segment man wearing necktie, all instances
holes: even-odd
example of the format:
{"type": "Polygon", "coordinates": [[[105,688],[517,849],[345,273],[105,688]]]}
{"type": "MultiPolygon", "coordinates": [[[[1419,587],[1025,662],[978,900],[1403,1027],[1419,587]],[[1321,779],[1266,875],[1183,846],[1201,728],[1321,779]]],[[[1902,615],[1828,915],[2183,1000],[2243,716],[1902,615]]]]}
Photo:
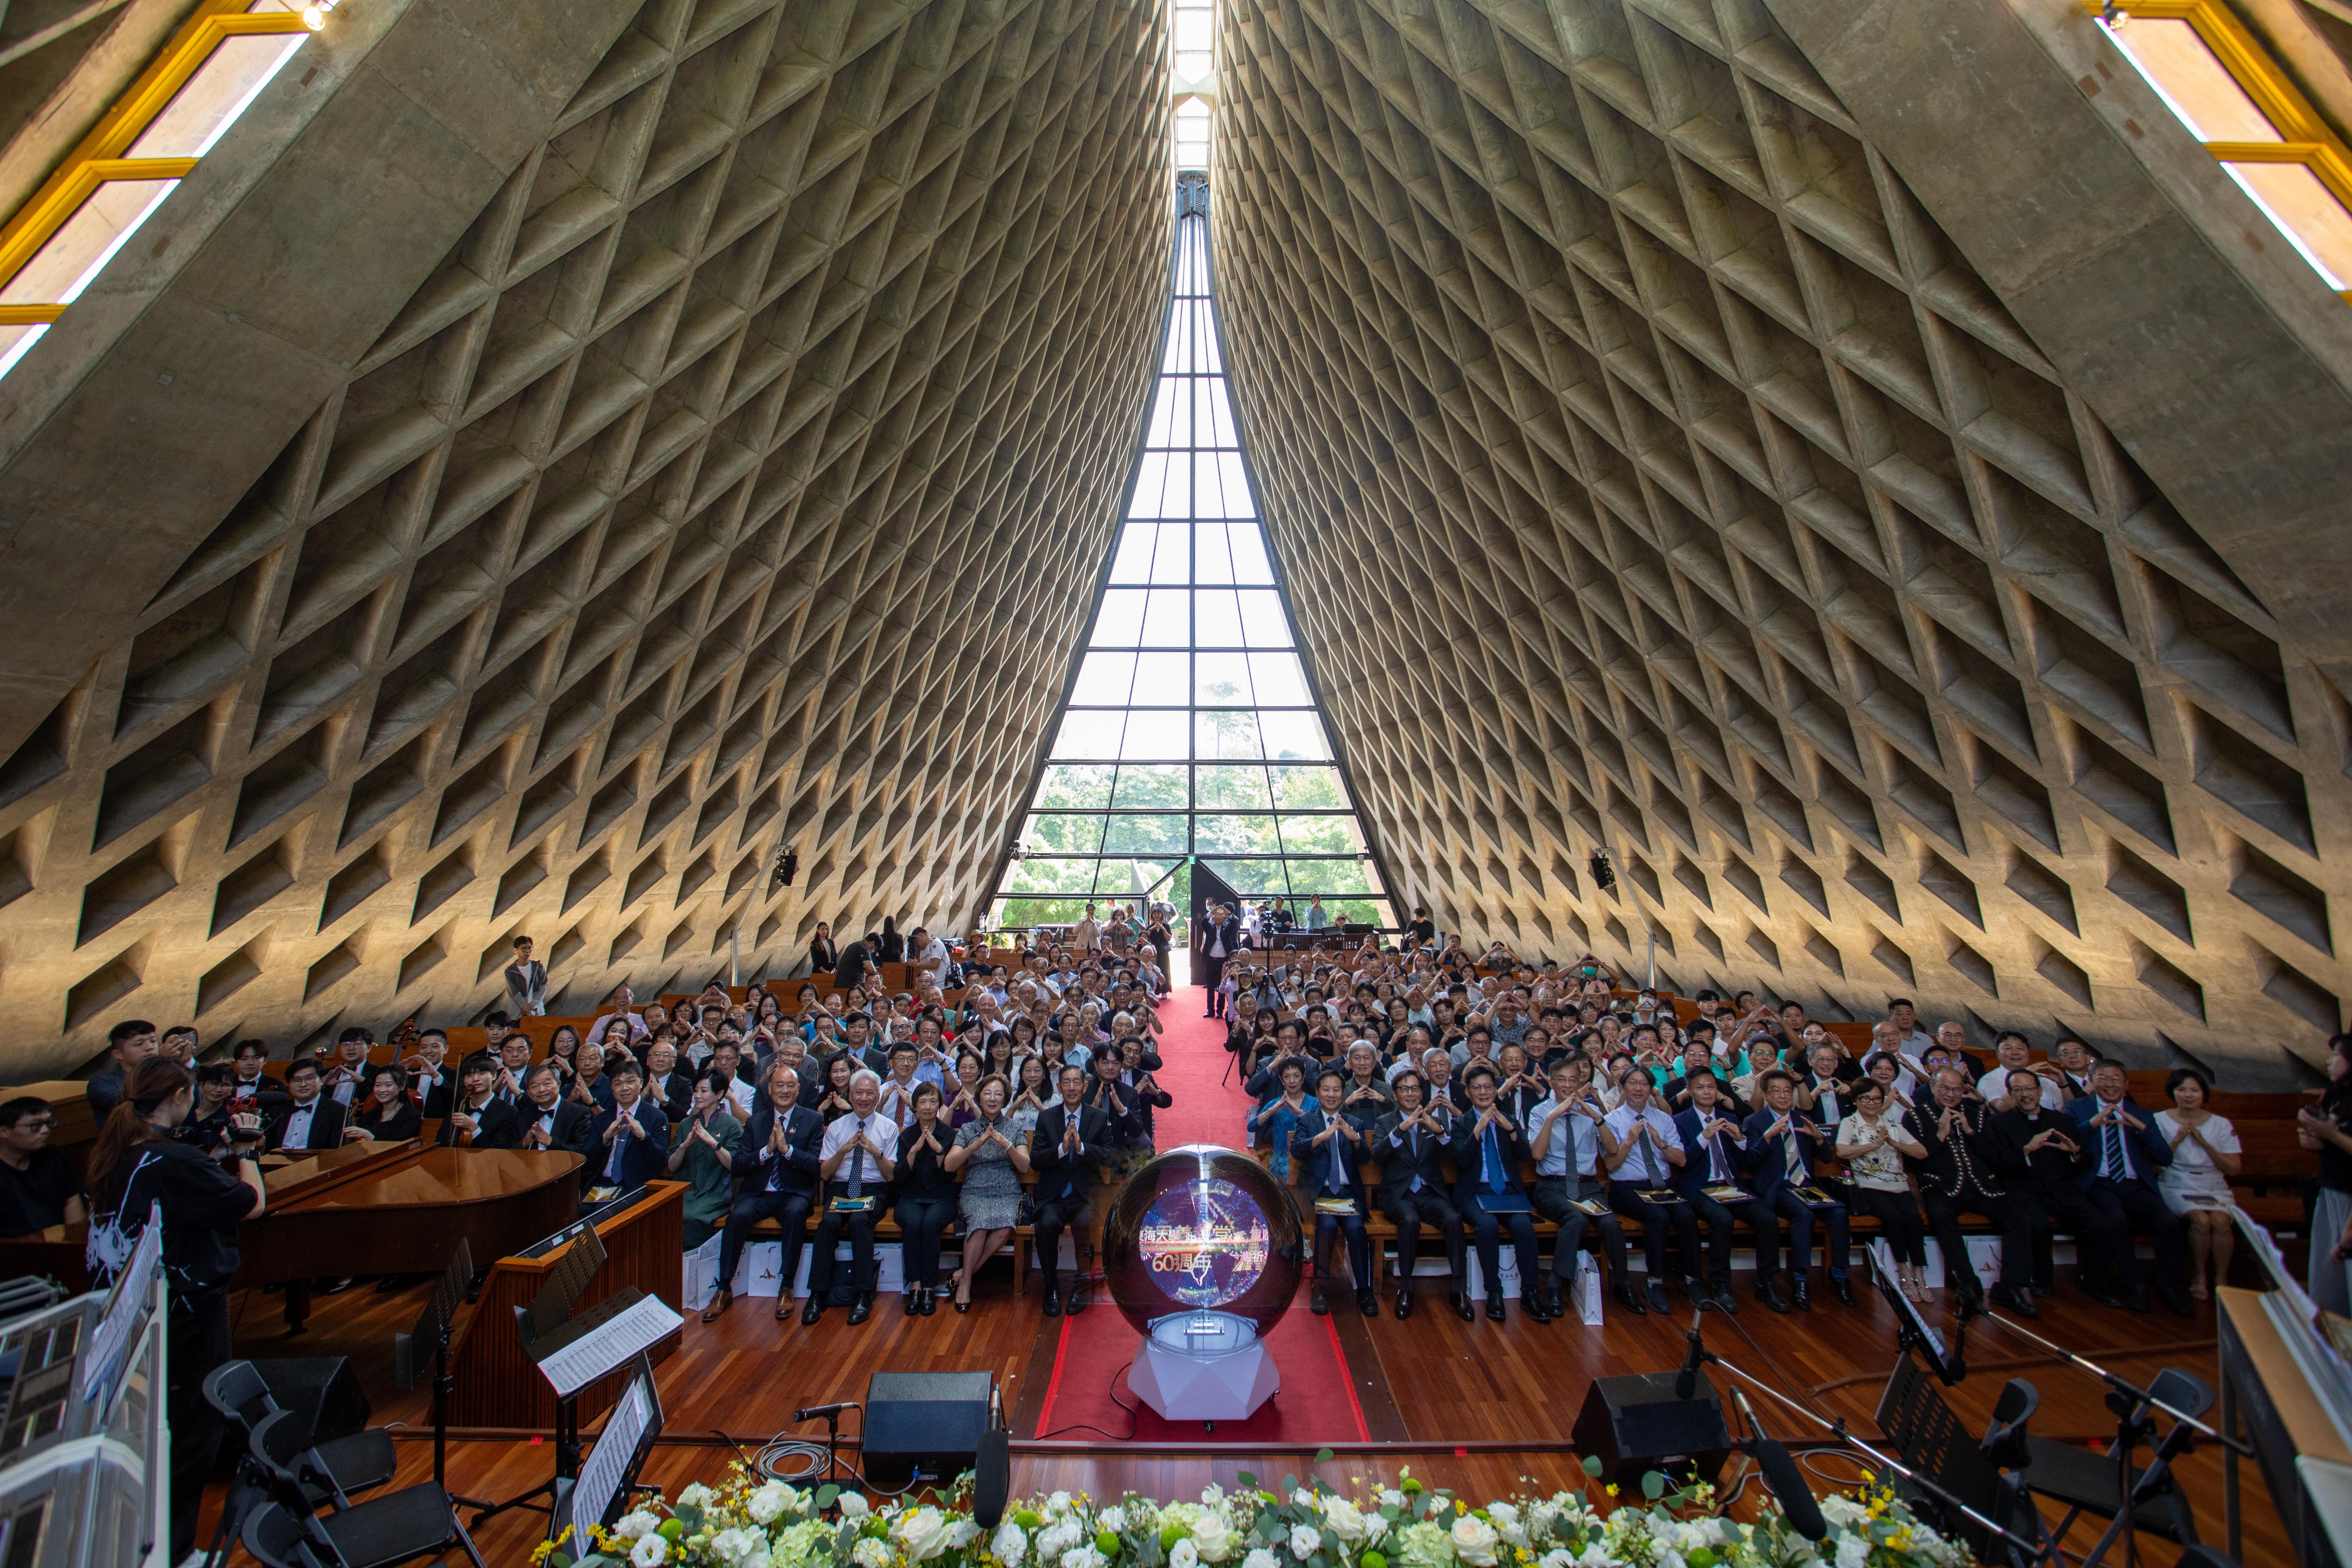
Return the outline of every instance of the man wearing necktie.
{"type": "Polygon", "coordinates": [[[1325,1067],[1317,1079],[1317,1103],[1308,1106],[1292,1125],[1289,1166],[1303,1212],[1312,1214],[1315,1223],[1314,1280],[1310,1294],[1310,1309],[1318,1315],[1327,1314],[1327,1247],[1334,1231],[1343,1235],[1358,1305],[1366,1317],[1377,1316],[1377,1299],[1370,1286],[1370,1242],[1364,1228],[1366,1194],[1360,1170],[1368,1144],[1363,1124],[1344,1111],[1345,1076],[1338,1068],[1325,1067]],[[1346,1203],[1350,1208],[1345,1215],[1322,1211],[1316,1205],[1326,1201],[1346,1203]]]}
{"type": "Polygon", "coordinates": [[[1687,1079],[1691,1105],[1675,1117],[1676,1131],[1689,1155],[1675,1184],[1706,1229],[1708,1246],[1708,1281],[1714,1304],[1735,1316],[1738,1309],[1730,1286],[1730,1258],[1736,1223],[1748,1222],[1755,1238],[1756,1295],[1774,1311],[1785,1313],[1790,1309],[1778,1284],[1780,1227],[1776,1213],[1748,1190],[1745,1176],[1751,1152],[1736,1108],[1713,1073],[1702,1072],[1687,1079]],[[1709,1190],[1736,1189],[1738,1196],[1712,1196],[1709,1190]]]}
{"type": "Polygon", "coordinates": [[[801,1316],[804,1326],[816,1323],[826,1308],[833,1283],[835,1247],[845,1227],[852,1245],[852,1304],[847,1322],[860,1325],[871,1316],[876,1278],[874,1231],[894,1169],[900,1130],[891,1117],[878,1109],[882,1084],[869,1068],[854,1074],[850,1088],[851,1110],[828,1124],[820,1152],[820,1172],[824,1183],[824,1211],[812,1243],[809,1297],[801,1316]]]}
{"type": "Polygon", "coordinates": [[[1560,1056],[1548,1071],[1552,1093],[1532,1108],[1530,1150],[1537,1175],[1531,1200],[1537,1212],[1559,1224],[1553,1263],[1544,1304],[1554,1316],[1567,1315],[1561,1290],[1571,1287],[1588,1226],[1599,1233],[1613,1280],[1613,1295],[1620,1306],[1635,1315],[1646,1315],[1646,1307],[1631,1288],[1628,1247],[1620,1219],[1613,1212],[1593,1216],[1578,1205],[1582,1201],[1606,1201],[1607,1189],[1600,1175],[1601,1158],[1615,1148],[1614,1136],[1605,1127],[1605,1111],[1590,1088],[1591,1064],[1580,1056],[1560,1056]]]}
{"type": "Polygon", "coordinates": [[[613,1107],[601,1112],[593,1122],[594,1150],[586,1167],[588,1186],[613,1185],[625,1190],[666,1175],[670,1128],[665,1113],[642,1097],[643,1073],[635,1060],[625,1054],[618,1057],[606,1077],[614,1096],[613,1107]]]}
{"type": "Polygon", "coordinates": [[[2102,1061],[2092,1070],[2092,1094],[2071,1101],[2067,1109],[2077,1127],[2076,1136],[2091,1155],[2090,1166],[2076,1181],[2093,1207],[2098,1211],[2115,1242],[2107,1250],[2126,1307],[2140,1313],[2148,1310],[2148,1291],[2128,1237],[2141,1232],[2152,1237],[2158,1293],[2176,1316],[2194,1315],[2183,1284],[2184,1247],[2180,1222],[2157,1192],[2157,1172],[2171,1162],[2172,1149],[2147,1114],[2129,1099],[2126,1070],[2116,1061],[2102,1061]]]}
{"type": "Polygon", "coordinates": [[[1475,1319],[1464,1276],[1464,1242],[1462,1216],[1444,1191],[1440,1166],[1450,1143],[1444,1125],[1425,1107],[1426,1080],[1419,1071],[1407,1067],[1391,1085],[1396,1109],[1377,1122],[1370,1140],[1372,1157],[1381,1171],[1381,1205],[1398,1230],[1396,1317],[1408,1318],[1412,1310],[1412,1285],[1423,1224],[1435,1226],[1444,1241],[1451,1275],[1449,1301],[1463,1321],[1475,1319]]]}
{"type": "Polygon", "coordinates": [[[1606,1161],[1612,1173],[1610,1205],[1620,1215],[1643,1221],[1647,1275],[1646,1298],[1651,1311],[1662,1313],[1671,1310],[1665,1291],[1667,1232],[1670,1226],[1680,1240],[1680,1279],[1687,1294],[1698,1300],[1699,1237],[1693,1206],[1678,1195],[1646,1196],[1673,1194],[1674,1174],[1688,1159],[1673,1120],[1649,1101],[1653,1087],[1646,1071],[1638,1069],[1626,1075],[1621,1087],[1622,1102],[1604,1121],[1618,1145],[1606,1161]]]}
{"type": "Polygon", "coordinates": [[[1497,1104],[1496,1068],[1483,1061],[1470,1067],[1464,1081],[1470,1107],[1454,1119],[1450,1155],[1456,1170],[1455,1205],[1472,1229],[1485,1281],[1486,1312],[1490,1321],[1502,1321],[1505,1316],[1499,1268],[1499,1234],[1507,1226],[1512,1237],[1521,1283],[1522,1312],[1533,1321],[1547,1322],[1550,1318],[1538,1284],[1538,1258],[1529,1202],[1520,1183],[1520,1165],[1527,1157],[1526,1136],[1497,1104]]]}
{"type": "MultiPolygon", "coordinates": [[[[1797,1107],[1795,1077],[1783,1068],[1769,1068],[1757,1076],[1755,1090],[1763,1106],[1748,1117],[1741,1130],[1749,1145],[1749,1188],[1765,1207],[1789,1223],[1791,1260],[1792,1305],[1799,1311],[1811,1310],[1809,1278],[1814,1226],[1818,1220],[1828,1231],[1828,1270],[1833,1289],[1843,1305],[1857,1305],[1850,1279],[1850,1219],[1844,1205],[1833,1202],[1816,1207],[1799,1192],[1813,1183],[1814,1161],[1820,1157],[1824,1141],[1818,1126],[1797,1107]]],[[[1764,1279],[1763,1247],[1759,1244],[1759,1279],[1764,1279]]],[[[1778,1263],[1777,1236],[1772,1261],[1778,1263]]]]}
{"type": "Polygon", "coordinates": [[[1086,1310],[1093,1257],[1091,1197],[1113,1135],[1106,1113],[1084,1101],[1087,1075],[1081,1068],[1066,1062],[1055,1077],[1061,1098],[1042,1109],[1031,1133],[1031,1166],[1034,1172],[1033,1234],[1035,1254],[1045,1277],[1044,1315],[1059,1317],[1064,1310],[1058,1274],[1059,1244],[1066,1229],[1073,1236],[1076,1269],[1068,1306],[1072,1315],[1086,1310]]]}

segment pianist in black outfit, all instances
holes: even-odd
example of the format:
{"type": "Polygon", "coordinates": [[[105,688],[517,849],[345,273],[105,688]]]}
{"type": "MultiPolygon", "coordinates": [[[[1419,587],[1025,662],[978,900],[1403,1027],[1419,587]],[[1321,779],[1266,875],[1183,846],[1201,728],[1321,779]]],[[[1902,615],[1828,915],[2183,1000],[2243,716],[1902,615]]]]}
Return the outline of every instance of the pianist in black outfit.
{"type": "Polygon", "coordinates": [[[177,1563],[194,1550],[198,1501],[221,1437],[221,1419],[201,1394],[202,1382],[233,1355],[227,1294],[239,1262],[237,1225],[265,1211],[262,1174],[254,1158],[264,1137],[258,1115],[239,1113],[233,1123],[234,1162],[225,1168],[196,1146],[173,1136],[194,1108],[193,1080],[185,1067],[157,1056],[134,1068],[120,1101],[102,1125],[86,1167],[94,1216],[88,1247],[93,1284],[105,1289],[125,1264],[152,1205],[162,1205],[163,1259],[169,1296],[167,1420],[171,1436],[170,1561],[177,1563]]]}

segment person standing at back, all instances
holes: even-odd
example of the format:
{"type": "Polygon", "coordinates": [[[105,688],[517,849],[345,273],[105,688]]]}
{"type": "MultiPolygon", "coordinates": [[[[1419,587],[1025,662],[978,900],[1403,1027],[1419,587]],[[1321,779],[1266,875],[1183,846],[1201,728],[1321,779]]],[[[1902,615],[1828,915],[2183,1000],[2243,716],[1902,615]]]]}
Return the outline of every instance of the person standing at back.
{"type": "Polygon", "coordinates": [[[534,959],[532,939],[527,935],[516,935],[511,943],[514,960],[504,973],[509,1011],[517,1017],[545,1016],[549,983],[546,966],[534,959]]]}

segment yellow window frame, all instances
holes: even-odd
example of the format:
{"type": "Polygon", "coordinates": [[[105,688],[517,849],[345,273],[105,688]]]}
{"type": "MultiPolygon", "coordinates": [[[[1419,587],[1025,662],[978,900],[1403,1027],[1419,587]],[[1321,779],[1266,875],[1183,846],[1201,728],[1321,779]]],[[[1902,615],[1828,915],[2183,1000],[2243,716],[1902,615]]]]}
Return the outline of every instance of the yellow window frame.
{"type": "MultiPolygon", "coordinates": [[[[2219,163],[2292,163],[2304,164],[2348,211],[2352,211],[2352,155],[2242,21],[2218,0],[2119,0],[2111,5],[2101,0],[2083,0],[2091,15],[2181,20],[2189,23],[2222,67],[2279,132],[2282,140],[2274,142],[2201,142],[2219,163]]],[[[2342,295],[2352,302],[2352,289],[2342,295]]]]}
{"type": "MultiPolygon", "coordinates": [[[[251,0],[202,0],[194,13],[44,185],[0,229],[0,287],[11,280],[100,186],[110,181],[184,178],[199,162],[194,158],[132,159],[122,156],[222,43],[231,37],[308,32],[311,29],[298,10],[253,12],[243,9],[251,0]]],[[[41,324],[57,321],[66,307],[60,302],[0,305],[0,326],[41,324]]]]}

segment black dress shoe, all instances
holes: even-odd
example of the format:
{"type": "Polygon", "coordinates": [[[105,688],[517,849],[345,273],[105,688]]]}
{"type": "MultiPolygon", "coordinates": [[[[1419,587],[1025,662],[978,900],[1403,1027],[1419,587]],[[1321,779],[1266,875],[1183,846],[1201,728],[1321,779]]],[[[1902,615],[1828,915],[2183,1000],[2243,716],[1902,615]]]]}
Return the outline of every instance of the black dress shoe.
{"type": "Polygon", "coordinates": [[[1475,1321],[1476,1311],[1466,1291],[1457,1290],[1450,1292],[1449,1300],[1460,1321],[1470,1322],[1475,1321]]]}
{"type": "Polygon", "coordinates": [[[1076,1276],[1069,1291],[1066,1308],[1067,1313],[1074,1316],[1086,1310],[1090,1303],[1090,1279],[1083,1272],[1076,1276]]]}
{"type": "Polygon", "coordinates": [[[1990,1290],[1990,1300],[1994,1304],[2024,1318],[2038,1318],[2039,1310],[2030,1293],[2004,1283],[1997,1283],[1990,1290]]]}
{"type": "Polygon", "coordinates": [[[1042,1310],[1045,1317],[1060,1317],[1063,1312],[1062,1299],[1057,1286],[1049,1282],[1044,1295],[1042,1310]]]}
{"type": "Polygon", "coordinates": [[[1531,1321],[1547,1324],[1556,1316],[1539,1291],[1524,1291],[1521,1300],[1521,1312],[1531,1321]]]}
{"type": "Polygon", "coordinates": [[[2096,1304],[2112,1309],[2120,1310],[2125,1306],[2124,1298],[2103,1287],[2084,1286],[2082,1294],[2096,1304]]]}
{"type": "Polygon", "coordinates": [[[1620,1306],[1636,1315],[1646,1315],[1647,1309],[1643,1302],[1633,1292],[1628,1280],[1621,1276],[1615,1282],[1612,1294],[1620,1306]]]}
{"type": "Polygon", "coordinates": [[[1790,1311],[1790,1303],[1781,1290],[1777,1279],[1769,1279],[1756,1287],[1755,1294],[1773,1312],[1785,1315],[1790,1311]]]}
{"type": "Polygon", "coordinates": [[[935,1315],[937,1304],[938,1292],[936,1287],[927,1286],[922,1289],[920,1308],[921,1315],[929,1316],[935,1315]]]}
{"type": "Polygon", "coordinates": [[[1796,1310],[1810,1312],[1811,1307],[1808,1276],[1801,1272],[1793,1277],[1791,1304],[1796,1310]]]}
{"type": "Polygon", "coordinates": [[[1729,1315],[1738,1315],[1738,1308],[1727,1281],[1716,1284],[1712,1289],[1711,1300],[1715,1306],[1729,1315]]]}
{"type": "Polygon", "coordinates": [[[703,1312],[701,1321],[706,1323],[714,1321],[731,1307],[731,1291],[722,1288],[703,1312]]]}
{"type": "Polygon", "coordinates": [[[1661,1315],[1670,1314],[1671,1307],[1664,1281],[1653,1277],[1647,1282],[1645,1293],[1649,1310],[1661,1315]]]}
{"type": "Polygon", "coordinates": [[[803,1325],[813,1325],[819,1321],[824,1310],[824,1297],[814,1292],[802,1310],[801,1321],[803,1325]]]}
{"type": "Polygon", "coordinates": [[[911,1284],[905,1287],[902,1291],[902,1300],[903,1315],[909,1317],[919,1315],[920,1309],[920,1289],[911,1284]]]}
{"type": "Polygon", "coordinates": [[[2149,1294],[2145,1286],[2133,1288],[2123,1300],[2126,1309],[2136,1313],[2147,1313],[2149,1310],[2150,1304],[2149,1294]]]}
{"type": "Polygon", "coordinates": [[[1839,1278],[1832,1280],[1834,1292],[1842,1304],[1850,1307],[1857,1306],[1856,1299],[1850,1279],[1839,1278]]]}
{"type": "Polygon", "coordinates": [[[870,1318],[874,1301],[874,1293],[870,1292],[859,1292],[856,1297],[847,1317],[847,1323],[852,1326],[862,1324],[870,1318]]]}
{"type": "Polygon", "coordinates": [[[1541,1295],[1541,1301],[1547,1319],[1559,1320],[1569,1316],[1569,1310],[1555,1278],[1544,1289],[1541,1295]]]}
{"type": "Polygon", "coordinates": [[[2185,1291],[2178,1286],[2168,1286],[2160,1289],[2158,1295],[2165,1306],[2177,1316],[2186,1319],[2194,1319],[2195,1310],[2185,1291]]]}
{"type": "Polygon", "coordinates": [[[1498,1290],[1489,1290],[1486,1300],[1486,1315],[1490,1321],[1499,1322],[1504,1321],[1506,1314],[1503,1298],[1498,1290]]]}
{"type": "Polygon", "coordinates": [[[1399,1289],[1395,1301],[1394,1314],[1397,1319],[1403,1320],[1411,1317],[1413,1308],[1413,1298],[1410,1289],[1399,1289]]]}
{"type": "Polygon", "coordinates": [[[1310,1286],[1310,1310],[1318,1316],[1328,1315],[1328,1310],[1325,1288],[1318,1281],[1310,1286]]]}
{"type": "Polygon", "coordinates": [[[1357,1303],[1362,1314],[1367,1317],[1377,1317],[1379,1312],[1378,1301],[1375,1291],[1367,1286],[1358,1289],[1356,1293],[1357,1303]]]}

